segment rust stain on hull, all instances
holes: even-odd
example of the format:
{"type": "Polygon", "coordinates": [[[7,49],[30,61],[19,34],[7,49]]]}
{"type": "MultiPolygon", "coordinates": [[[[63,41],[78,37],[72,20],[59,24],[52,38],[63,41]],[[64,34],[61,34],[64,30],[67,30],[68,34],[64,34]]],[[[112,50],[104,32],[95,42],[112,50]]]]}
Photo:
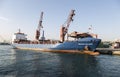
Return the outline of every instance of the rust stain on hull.
{"type": "Polygon", "coordinates": [[[50,49],[38,48],[18,48],[16,49],[29,50],[34,50],[46,52],[50,52],[63,53],[73,53],[82,54],[95,55],[99,55],[101,53],[97,52],[90,51],[84,50],[85,51],[75,50],[54,50],[50,49]]]}

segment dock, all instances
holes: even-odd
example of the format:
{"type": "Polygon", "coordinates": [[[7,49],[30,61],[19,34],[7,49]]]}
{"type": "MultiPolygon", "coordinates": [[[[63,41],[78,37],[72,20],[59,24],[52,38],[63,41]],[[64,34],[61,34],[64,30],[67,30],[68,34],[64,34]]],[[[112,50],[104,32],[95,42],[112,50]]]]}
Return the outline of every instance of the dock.
{"type": "Polygon", "coordinates": [[[120,55],[120,48],[115,49],[113,48],[96,48],[96,51],[100,53],[100,54],[104,54],[115,55],[120,55]]]}

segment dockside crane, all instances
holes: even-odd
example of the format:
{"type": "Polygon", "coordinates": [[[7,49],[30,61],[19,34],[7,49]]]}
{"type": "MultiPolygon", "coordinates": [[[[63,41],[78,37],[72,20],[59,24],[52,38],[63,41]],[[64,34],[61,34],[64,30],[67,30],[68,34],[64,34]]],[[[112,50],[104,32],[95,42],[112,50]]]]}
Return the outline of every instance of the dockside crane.
{"type": "MultiPolygon", "coordinates": [[[[65,35],[68,34],[68,29],[70,25],[71,21],[73,21],[73,16],[75,15],[74,11],[75,13],[75,10],[71,10],[70,14],[69,14],[68,18],[65,23],[61,26],[60,33],[60,42],[64,42],[65,40],[65,35]]],[[[68,35],[67,38],[68,40],[68,35]]]]}
{"type": "Polygon", "coordinates": [[[36,31],[35,39],[38,41],[39,41],[40,33],[40,31],[43,27],[42,23],[43,17],[43,12],[41,12],[39,23],[37,28],[36,31]]]}

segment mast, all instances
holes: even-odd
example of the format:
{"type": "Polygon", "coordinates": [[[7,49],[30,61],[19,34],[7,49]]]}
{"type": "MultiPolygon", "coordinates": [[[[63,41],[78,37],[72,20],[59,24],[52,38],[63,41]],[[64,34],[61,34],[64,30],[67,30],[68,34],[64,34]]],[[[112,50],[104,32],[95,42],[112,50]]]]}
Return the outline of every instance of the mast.
{"type": "Polygon", "coordinates": [[[88,32],[91,33],[92,33],[93,27],[91,24],[89,28],[88,27],[88,32]]]}
{"type": "Polygon", "coordinates": [[[40,35],[40,31],[43,27],[42,24],[43,16],[43,12],[41,12],[41,14],[38,26],[36,30],[36,32],[35,39],[38,40],[39,40],[40,35]]]}
{"type": "Polygon", "coordinates": [[[41,40],[44,41],[45,40],[44,31],[44,29],[42,35],[41,40]]]}
{"type": "Polygon", "coordinates": [[[91,24],[89,28],[88,27],[89,32],[88,33],[93,37],[97,38],[98,36],[98,35],[93,33],[92,30],[93,30],[93,26],[91,24]]]}
{"type": "MultiPolygon", "coordinates": [[[[70,26],[71,21],[73,21],[73,16],[75,15],[74,11],[75,13],[75,10],[71,10],[71,11],[66,22],[63,24],[60,30],[60,41],[63,42],[64,42],[65,38],[65,36],[68,32],[69,24],[70,26]]],[[[67,37],[68,39],[68,36],[67,37]]]]}

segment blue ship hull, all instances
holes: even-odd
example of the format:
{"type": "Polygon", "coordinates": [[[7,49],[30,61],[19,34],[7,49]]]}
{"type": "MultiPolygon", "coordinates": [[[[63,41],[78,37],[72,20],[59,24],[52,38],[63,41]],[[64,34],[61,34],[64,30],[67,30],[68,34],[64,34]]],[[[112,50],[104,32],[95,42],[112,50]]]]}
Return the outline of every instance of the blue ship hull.
{"type": "Polygon", "coordinates": [[[89,37],[85,37],[87,38],[82,38],[77,40],[71,41],[66,41],[62,43],[59,44],[53,48],[51,48],[49,49],[56,50],[87,50],[85,49],[87,46],[88,50],[93,51],[95,51],[101,41],[100,39],[89,37]]]}

